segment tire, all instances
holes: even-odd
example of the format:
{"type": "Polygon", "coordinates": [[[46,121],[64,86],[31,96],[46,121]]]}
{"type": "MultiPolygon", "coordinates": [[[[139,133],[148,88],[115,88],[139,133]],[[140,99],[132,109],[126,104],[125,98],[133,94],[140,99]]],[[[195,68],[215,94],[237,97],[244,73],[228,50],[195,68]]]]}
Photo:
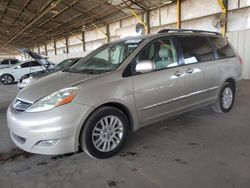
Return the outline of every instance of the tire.
{"type": "Polygon", "coordinates": [[[7,85],[9,85],[13,83],[14,81],[14,77],[12,75],[8,74],[3,74],[0,78],[2,84],[7,85]]]}
{"type": "Polygon", "coordinates": [[[112,107],[105,106],[99,108],[90,115],[90,116],[86,121],[81,132],[80,137],[80,145],[84,152],[94,158],[103,159],[111,157],[118,153],[124,145],[126,141],[129,134],[129,123],[127,118],[123,112],[116,108],[112,107]]]}
{"type": "Polygon", "coordinates": [[[222,87],[220,91],[218,99],[216,103],[215,104],[211,106],[214,111],[220,113],[226,113],[230,112],[233,106],[235,98],[235,90],[234,86],[230,83],[229,82],[225,82],[222,87]]]}

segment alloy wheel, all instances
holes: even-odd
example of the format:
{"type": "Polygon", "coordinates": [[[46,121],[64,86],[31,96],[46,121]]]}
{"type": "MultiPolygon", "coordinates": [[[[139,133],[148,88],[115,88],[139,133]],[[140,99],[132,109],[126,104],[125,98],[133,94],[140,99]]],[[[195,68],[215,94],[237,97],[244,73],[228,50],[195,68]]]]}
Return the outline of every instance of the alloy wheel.
{"type": "Polygon", "coordinates": [[[124,130],[122,122],[118,117],[111,115],[110,115],[102,118],[95,126],[92,133],[92,139],[94,147],[98,150],[102,152],[109,152],[116,148],[119,144],[121,141],[123,136],[124,130]]]}
{"type": "Polygon", "coordinates": [[[230,89],[232,88],[226,87],[223,92],[222,97],[222,106],[226,109],[230,108],[231,104],[232,106],[233,98],[233,91],[230,89]]]}
{"type": "Polygon", "coordinates": [[[11,76],[7,75],[3,75],[1,78],[1,82],[4,84],[11,84],[12,83],[12,79],[11,76]]]}

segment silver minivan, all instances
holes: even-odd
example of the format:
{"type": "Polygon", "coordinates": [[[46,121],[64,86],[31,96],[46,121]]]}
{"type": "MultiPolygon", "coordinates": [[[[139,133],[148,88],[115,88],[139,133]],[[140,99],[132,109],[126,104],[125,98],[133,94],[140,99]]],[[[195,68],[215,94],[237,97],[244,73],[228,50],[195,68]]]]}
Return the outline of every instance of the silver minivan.
{"type": "Polygon", "coordinates": [[[236,93],[240,89],[242,61],[226,39],[217,33],[213,32],[194,30],[162,30],[158,34],[125,38],[106,44],[95,50],[67,70],[54,73],[29,85],[19,93],[8,109],[7,120],[13,142],[22,149],[29,152],[41,154],[61,154],[75,152],[82,148],[86,153],[95,158],[107,158],[116,154],[124,145],[130,133],[135,131],[142,127],[181,113],[204,106],[209,105],[217,112],[226,113],[232,109],[236,93]]]}

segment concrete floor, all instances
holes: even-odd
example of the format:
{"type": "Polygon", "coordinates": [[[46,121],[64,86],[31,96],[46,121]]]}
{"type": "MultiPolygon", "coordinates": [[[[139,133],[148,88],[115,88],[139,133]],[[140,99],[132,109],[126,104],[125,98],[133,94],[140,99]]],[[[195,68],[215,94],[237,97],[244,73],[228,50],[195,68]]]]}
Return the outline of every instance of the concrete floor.
{"type": "Polygon", "coordinates": [[[131,137],[123,150],[115,157],[105,160],[95,160],[82,153],[57,156],[47,156],[31,154],[21,151],[12,144],[7,128],[5,115],[7,106],[14,97],[17,92],[16,85],[6,86],[0,85],[0,187],[16,187],[20,188],[34,187],[38,188],[49,187],[89,187],[93,188],[112,187],[141,187],[145,188],[152,187],[177,188],[250,188],[250,81],[244,83],[244,88],[241,93],[237,98],[234,108],[229,114],[216,114],[207,107],[188,113],[182,115],[173,119],[153,125],[137,132],[131,137]]]}

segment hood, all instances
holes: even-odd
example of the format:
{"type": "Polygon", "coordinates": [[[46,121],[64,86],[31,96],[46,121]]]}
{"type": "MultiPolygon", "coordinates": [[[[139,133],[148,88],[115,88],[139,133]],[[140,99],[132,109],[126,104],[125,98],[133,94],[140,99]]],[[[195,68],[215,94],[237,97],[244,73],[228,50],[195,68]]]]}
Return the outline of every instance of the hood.
{"type": "Polygon", "coordinates": [[[11,67],[9,66],[5,67],[0,67],[0,69],[4,69],[9,68],[11,67]]]}
{"type": "Polygon", "coordinates": [[[65,72],[57,72],[40,79],[33,83],[32,83],[26,87],[18,93],[17,98],[18,98],[25,101],[33,103],[42,98],[48,95],[61,89],[69,87],[74,86],[80,83],[88,80],[94,77],[96,77],[99,75],[80,74],[65,72]]]}
{"type": "MultiPolygon", "coordinates": [[[[4,68],[0,68],[0,73],[5,74],[3,73],[7,73],[12,70],[13,70],[12,67],[6,67],[4,68]]],[[[0,76],[1,76],[1,75],[0,74],[0,76]]]]}
{"type": "Polygon", "coordinates": [[[52,71],[44,70],[42,71],[34,72],[30,74],[29,75],[30,78],[32,75],[33,78],[36,77],[42,77],[44,75],[50,74],[54,72],[52,71]],[[42,75],[42,76],[41,76],[41,75],[42,75]]]}
{"type": "Polygon", "coordinates": [[[38,62],[42,65],[47,69],[53,68],[54,64],[49,61],[44,57],[43,57],[37,53],[25,48],[21,48],[20,50],[19,48],[19,51],[24,53],[28,55],[38,62]]]}
{"type": "Polygon", "coordinates": [[[47,75],[55,72],[52,68],[51,70],[47,70],[39,71],[23,75],[21,78],[22,79],[26,79],[30,77],[37,78],[37,79],[47,75]]]}

